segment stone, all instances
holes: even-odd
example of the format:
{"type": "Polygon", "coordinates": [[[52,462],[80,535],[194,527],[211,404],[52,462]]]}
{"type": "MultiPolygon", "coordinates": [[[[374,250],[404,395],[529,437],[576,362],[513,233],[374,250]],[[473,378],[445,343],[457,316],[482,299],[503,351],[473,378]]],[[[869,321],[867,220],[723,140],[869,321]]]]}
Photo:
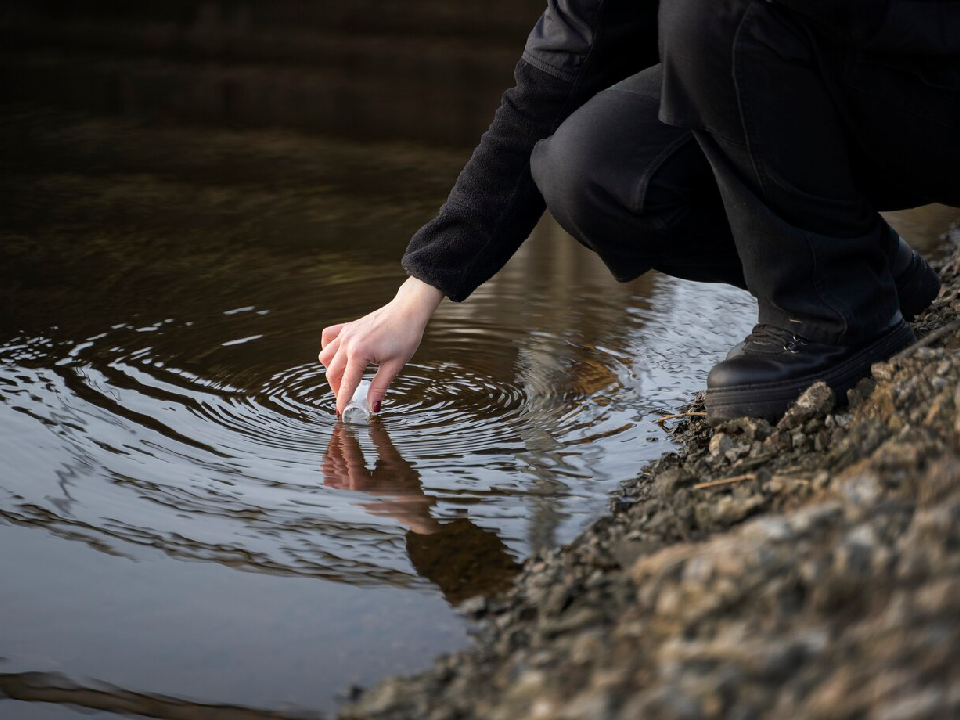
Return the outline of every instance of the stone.
{"type": "Polygon", "coordinates": [[[717,433],[710,439],[709,446],[709,451],[712,456],[723,456],[735,447],[733,441],[727,434],[721,433],[717,433]]]}
{"type": "Polygon", "coordinates": [[[778,423],[778,427],[789,429],[801,427],[813,418],[823,417],[834,408],[836,400],[832,389],[823,382],[818,382],[806,390],[788,409],[782,420],[778,423]]]}
{"type": "Polygon", "coordinates": [[[880,707],[874,717],[878,720],[916,720],[920,718],[948,717],[949,715],[943,705],[944,697],[943,691],[933,688],[921,690],[904,697],[896,698],[880,707]]]}
{"type": "Polygon", "coordinates": [[[874,363],[871,368],[871,375],[878,381],[886,382],[892,379],[894,374],[893,367],[888,363],[874,363]]]}
{"type": "Polygon", "coordinates": [[[954,406],[957,410],[955,423],[954,426],[955,432],[960,433],[960,383],[958,385],[955,396],[954,402],[954,406]]]}
{"type": "Polygon", "coordinates": [[[694,483],[695,478],[692,474],[681,468],[671,468],[657,475],[655,479],[655,483],[659,491],[667,494],[671,494],[681,487],[694,483]]]}
{"type": "Polygon", "coordinates": [[[789,515],[788,521],[792,530],[800,534],[807,534],[821,530],[830,526],[843,515],[843,507],[839,502],[830,501],[815,505],[807,506],[789,515]]]}
{"type": "Polygon", "coordinates": [[[875,503],[879,497],[882,489],[876,476],[872,474],[863,474],[844,480],[839,487],[840,492],[847,501],[858,507],[866,507],[875,503]]]}
{"type": "Polygon", "coordinates": [[[793,540],[797,535],[784,518],[775,516],[764,516],[747,521],[740,533],[746,538],[760,540],[766,542],[779,542],[793,540]]]}
{"type": "Polygon", "coordinates": [[[613,710],[613,699],[610,691],[602,688],[595,688],[581,693],[570,701],[568,705],[555,716],[561,720],[581,720],[585,718],[600,720],[614,720],[615,716],[613,710]]]}
{"type": "Polygon", "coordinates": [[[486,615],[488,608],[488,602],[486,597],[480,596],[476,596],[463,601],[459,606],[459,610],[461,614],[469,618],[477,619],[486,615]]]}
{"type": "Polygon", "coordinates": [[[865,377],[860,380],[854,388],[848,391],[847,398],[848,406],[853,409],[860,405],[871,396],[876,386],[876,381],[870,377],[865,377]]]}
{"type": "Polygon", "coordinates": [[[724,432],[732,436],[741,435],[747,440],[752,441],[762,441],[769,437],[773,431],[772,426],[766,420],[754,418],[743,417],[731,420],[722,424],[719,429],[724,432]]]}

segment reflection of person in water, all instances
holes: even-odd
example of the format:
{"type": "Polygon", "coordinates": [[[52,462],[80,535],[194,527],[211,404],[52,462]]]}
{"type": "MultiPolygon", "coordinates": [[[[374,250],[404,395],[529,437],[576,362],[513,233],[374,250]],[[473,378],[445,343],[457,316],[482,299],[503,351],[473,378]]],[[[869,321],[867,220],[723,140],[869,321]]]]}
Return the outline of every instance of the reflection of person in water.
{"type": "Polygon", "coordinates": [[[378,458],[372,470],[368,469],[358,438],[349,426],[339,422],[334,428],[323,462],[324,484],[329,487],[367,493],[375,498],[361,505],[374,515],[392,517],[408,529],[405,538],[407,554],[418,574],[437,585],[449,603],[457,604],[474,595],[495,593],[508,587],[519,566],[494,531],[478,527],[465,517],[446,523],[439,523],[430,513],[437,500],[424,493],[418,471],[398,453],[381,422],[375,422],[368,426],[378,458]]]}

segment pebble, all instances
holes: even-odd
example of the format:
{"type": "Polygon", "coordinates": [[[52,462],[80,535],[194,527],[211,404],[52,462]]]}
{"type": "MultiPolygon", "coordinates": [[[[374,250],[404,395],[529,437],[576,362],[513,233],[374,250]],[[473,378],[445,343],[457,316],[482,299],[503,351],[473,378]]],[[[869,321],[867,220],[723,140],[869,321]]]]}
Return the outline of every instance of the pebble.
{"type": "Polygon", "coordinates": [[[835,396],[832,389],[822,382],[818,382],[806,390],[790,407],[779,423],[778,427],[789,429],[800,427],[812,419],[822,417],[832,410],[835,405],[835,396]]]}
{"type": "MultiPolygon", "coordinates": [[[[462,614],[479,621],[475,645],[445,660],[443,666],[406,679],[390,679],[367,691],[353,693],[338,715],[353,720],[447,719],[478,720],[678,718],[869,717],[881,720],[960,716],[960,543],[960,333],[955,332],[892,363],[878,363],[850,395],[850,406],[836,409],[833,393],[823,384],[810,387],[775,428],[765,422],[739,418],[712,430],[697,418],[677,424],[672,436],[680,448],[645,467],[615,495],[616,512],[589,528],[572,545],[529,562],[516,587],[500,600],[470,599],[461,605],[462,614]],[[695,482],[734,477],[739,470],[744,477],[715,487],[695,488],[695,482]]],[[[960,253],[941,264],[946,290],[919,319],[918,336],[934,331],[957,318],[951,304],[960,298],[960,253]]],[[[702,413],[702,395],[680,410],[702,413]]]]}
{"type": "Polygon", "coordinates": [[[721,432],[713,435],[710,439],[708,448],[710,454],[716,456],[723,455],[731,449],[733,448],[734,444],[730,436],[721,432]]]}

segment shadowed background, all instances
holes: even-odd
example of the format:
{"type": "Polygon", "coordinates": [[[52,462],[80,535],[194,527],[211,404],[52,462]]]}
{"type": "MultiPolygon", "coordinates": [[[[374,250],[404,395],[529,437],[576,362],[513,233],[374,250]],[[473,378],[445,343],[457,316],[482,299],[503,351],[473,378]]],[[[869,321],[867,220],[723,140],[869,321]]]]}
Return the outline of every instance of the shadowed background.
{"type": "Polygon", "coordinates": [[[508,85],[524,39],[543,6],[538,0],[491,0],[477,4],[444,0],[204,0],[8,0],[0,10],[0,69],[5,101],[30,100],[71,108],[167,122],[187,122],[232,127],[284,127],[363,138],[403,138],[433,143],[472,144],[487,125],[501,93],[508,85]]]}

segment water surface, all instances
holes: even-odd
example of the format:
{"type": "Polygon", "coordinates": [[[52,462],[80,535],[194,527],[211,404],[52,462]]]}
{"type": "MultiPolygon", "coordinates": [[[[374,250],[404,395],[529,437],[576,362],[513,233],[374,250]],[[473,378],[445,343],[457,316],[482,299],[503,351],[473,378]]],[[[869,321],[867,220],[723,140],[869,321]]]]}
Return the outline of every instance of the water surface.
{"type": "Polygon", "coordinates": [[[73,718],[73,702],[107,717],[132,708],[166,718],[223,705],[246,707],[249,717],[301,717],[333,709],[345,688],[423,667],[434,654],[463,646],[468,635],[454,607],[469,595],[505,588],[524,556],[568,541],[606,506],[610,491],[669,446],[655,420],[702,386],[708,368],[751,328],[756,306],[744,292],[652,275],[618,286],[592,256],[546,219],[505,269],[464,304],[443,303],[415,357],[395,383],[379,419],[362,428],[337,424],[333,399],[316,359],[321,328],[363,314],[388,300],[404,277],[397,261],[410,234],[434,213],[464,159],[463,153],[392,144],[352,144],[284,133],[149,129],[131,123],[22,111],[5,114],[0,135],[0,573],[0,694],[61,703],[0,701],[0,717],[73,718]]]}

